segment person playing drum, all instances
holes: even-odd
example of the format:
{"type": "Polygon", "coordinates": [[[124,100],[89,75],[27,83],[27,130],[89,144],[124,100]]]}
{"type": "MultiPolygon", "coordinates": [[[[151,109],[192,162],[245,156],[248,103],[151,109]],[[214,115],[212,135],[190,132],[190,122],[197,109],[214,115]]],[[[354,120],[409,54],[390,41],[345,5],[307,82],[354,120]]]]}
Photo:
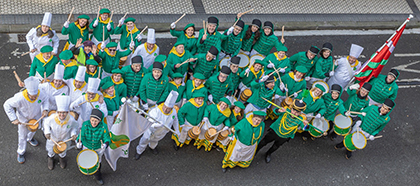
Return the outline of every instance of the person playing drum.
{"type": "Polygon", "coordinates": [[[184,49],[185,43],[178,41],[178,42],[174,44],[174,46],[169,53],[166,61],[172,72],[169,73],[181,73],[185,78],[189,70],[189,67],[191,63],[195,60],[191,54],[187,51],[184,49]],[[184,61],[185,62],[187,63],[185,65],[184,61]]]}
{"type": "Polygon", "coordinates": [[[152,72],[147,73],[142,80],[139,90],[137,94],[140,98],[140,101],[144,109],[147,110],[151,107],[158,105],[163,102],[164,102],[167,97],[169,93],[168,88],[169,81],[167,76],[162,76],[163,67],[162,63],[156,62],[153,63],[153,68],[152,72]]]}
{"type": "Polygon", "coordinates": [[[134,159],[138,160],[148,145],[152,151],[154,155],[158,153],[157,146],[159,141],[162,140],[169,131],[169,129],[173,127],[178,136],[180,135],[179,130],[179,126],[178,121],[177,112],[174,108],[176,100],[178,96],[178,93],[174,91],[171,91],[168,96],[164,103],[152,108],[149,112],[149,116],[157,120],[149,119],[149,121],[153,123],[146,131],[143,135],[139,142],[138,146],[136,147],[136,151],[134,159]]]}
{"type": "Polygon", "coordinates": [[[331,43],[324,43],[320,52],[320,57],[316,60],[314,69],[310,75],[311,79],[308,84],[313,84],[314,82],[319,80],[326,81],[326,78],[334,75],[334,71],[332,71],[334,63],[333,60],[332,53],[333,47],[331,43]]]}
{"type": "MultiPolygon", "coordinates": [[[[345,102],[344,101],[344,106],[347,111],[362,112],[360,111],[369,106],[369,101],[368,96],[372,86],[370,83],[366,82],[366,84],[365,82],[361,88],[359,84],[352,85],[348,87],[347,92],[349,96],[345,102]]],[[[346,116],[350,116],[353,120],[355,120],[356,114],[351,114],[350,112],[346,112],[345,114],[346,116]]]]}
{"type": "Polygon", "coordinates": [[[249,56],[250,54],[250,52],[254,44],[259,40],[261,33],[260,29],[262,24],[260,20],[258,19],[253,19],[252,23],[249,25],[245,25],[243,32],[244,36],[242,41],[241,52],[242,52],[249,56]]]}
{"type": "Polygon", "coordinates": [[[48,95],[38,89],[39,81],[36,77],[29,77],[23,81],[27,90],[17,93],[11,98],[5,101],[3,106],[6,113],[9,119],[14,125],[18,125],[18,138],[17,161],[22,164],[26,161],[24,156],[26,149],[26,143],[29,142],[33,146],[38,146],[39,144],[37,140],[33,138],[36,131],[34,132],[29,131],[25,123],[28,123],[29,120],[33,119],[37,120],[48,115],[49,106],[48,95]],[[41,111],[41,106],[45,110],[41,111]]]}
{"type": "Polygon", "coordinates": [[[275,151],[282,145],[295,137],[295,133],[296,133],[299,127],[305,130],[309,123],[306,119],[305,115],[301,113],[306,109],[306,103],[301,100],[295,99],[290,107],[283,108],[275,110],[275,113],[279,115],[279,117],[270,127],[267,133],[258,145],[256,155],[259,151],[259,150],[269,143],[274,141],[274,143],[269,150],[265,153],[265,160],[268,164],[271,160],[271,154],[275,151]]]}
{"type": "Polygon", "coordinates": [[[110,10],[106,8],[104,8],[100,10],[98,20],[97,18],[93,19],[92,23],[90,23],[89,28],[94,31],[93,32],[90,38],[95,45],[97,46],[101,43],[101,48],[103,48],[110,42],[111,38],[111,34],[113,33],[114,25],[111,19],[110,18],[110,10]]]}
{"type": "Polygon", "coordinates": [[[95,78],[102,79],[103,71],[103,69],[99,67],[99,65],[96,61],[92,59],[88,59],[86,62],[86,69],[85,80],[88,84],[89,82],[89,78],[95,78]]]}
{"type": "MultiPolygon", "coordinates": [[[[297,99],[302,99],[306,104],[306,108],[303,112],[309,116],[313,116],[318,119],[322,117],[325,113],[326,109],[324,101],[322,97],[323,92],[325,92],[325,88],[322,85],[318,84],[315,87],[310,90],[307,94],[306,91],[303,92],[298,95],[297,99]]],[[[308,132],[304,132],[302,137],[305,142],[309,136],[310,137],[309,133],[308,132]]]]}
{"type": "MultiPolygon", "coordinates": [[[[239,101],[235,101],[233,105],[230,108],[231,112],[232,111],[229,119],[230,121],[230,125],[226,125],[226,126],[231,128],[233,127],[240,121],[244,118],[244,111],[245,107],[243,103],[239,101]]],[[[226,153],[229,143],[229,142],[233,140],[233,134],[230,129],[227,132],[227,136],[225,139],[219,140],[219,138],[216,142],[216,145],[220,148],[222,148],[224,153],[226,153]]],[[[223,135],[223,133],[219,134],[222,135],[223,135]]]]}
{"type": "MultiPolygon", "coordinates": [[[[85,121],[82,126],[81,131],[76,140],[78,141],[76,145],[78,149],[89,149],[95,151],[98,155],[99,159],[99,163],[101,163],[102,156],[109,145],[111,143],[110,134],[106,125],[103,121],[104,115],[102,111],[98,109],[93,109],[90,115],[89,120],[85,121]]],[[[98,184],[103,185],[101,170],[102,166],[98,166],[100,167],[94,175],[98,184]]]]}
{"type": "MultiPolygon", "coordinates": [[[[243,70],[239,68],[239,63],[241,59],[240,57],[236,56],[235,56],[230,59],[229,67],[231,71],[231,75],[230,73],[229,77],[232,84],[232,88],[234,91],[240,93],[237,90],[239,86],[240,82],[240,75],[242,71],[243,70]]],[[[236,96],[235,94],[234,96],[236,96]]]]}
{"type": "Polygon", "coordinates": [[[333,130],[334,126],[334,119],[336,115],[337,110],[343,115],[345,115],[346,111],[343,102],[341,98],[342,92],[342,88],[341,86],[337,84],[333,84],[330,90],[330,93],[327,93],[322,96],[326,109],[326,111],[324,115],[324,118],[328,121],[329,125],[329,129],[327,132],[332,140],[338,136],[335,132],[329,133],[333,130]]]}
{"type": "Polygon", "coordinates": [[[60,60],[59,64],[64,66],[64,73],[63,80],[67,80],[70,79],[75,78],[78,68],[77,62],[74,58],[74,57],[73,53],[69,50],[63,50],[59,55],[60,60]]]}
{"type": "Polygon", "coordinates": [[[117,43],[113,42],[109,42],[106,46],[106,48],[102,47],[98,54],[99,56],[102,60],[102,64],[103,72],[101,78],[104,78],[112,75],[112,70],[117,69],[119,69],[119,64],[120,58],[125,57],[131,54],[132,49],[123,51],[118,50],[117,47],[117,43]]]}
{"type": "MultiPolygon", "coordinates": [[[[70,97],[68,96],[60,95],[55,97],[57,108],[57,112],[53,114],[44,120],[44,134],[47,140],[46,145],[46,149],[48,153],[48,169],[52,170],[54,167],[54,157],[56,153],[53,149],[55,142],[59,144],[66,147],[70,146],[70,140],[66,143],[59,143],[70,139],[75,140],[77,136],[78,128],[79,125],[75,119],[69,113],[70,97]]],[[[60,167],[64,169],[67,163],[64,159],[66,156],[66,149],[59,154],[59,161],[60,167]]]]}
{"type": "Polygon", "coordinates": [[[176,24],[174,21],[170,26],[170,33],[172,36],[177,37],[177,41],[181,41],[185,43],[185,50],[189,51],[192,55],[195,55],[197,51],[197,39],[194,35],[195,29],[195,25],[192,23],[187,24],[184,28],[183,31],[179,31],[175,30],[176,26],[176,24]]]}
{"type": "Polygon", "coordinates": [[[298,66],[302,66],[305,67],[307,71],[305,80],[307,81],[311,78],[308,77],[313,74],[312,73],[314,69],[315,63],[318,59],[317,54],[318,56],[319,51],[320,51],[318,47],[312,45],[308,51],[302,51],[297,53],[293,55],[289,58],[291,64],[293,65],[292,68],[294,71],[298,66]]]}
{"type": "Polygon", "coordinates": [[[251,88],[252,94],[250,98],[248,100],[249,104],[246,107],[244,111],[246,115],[247,116],[253,112],[254,111],[261,111],[266,112],[266,110],[270,105],[269,103],[262,99],[272,100],[273,96],[275,97],[279,97],[282,93],[280,89],[275,86],[275,79],[273,75],[270,76],[266,75],[259,80],[259,82],[255,81],[254,80],[251,84],[251,88]]]}
{"type": "Polygon", "coordinates": [[[272,74],[277,78],[279,78],[278,75],[283,76],[289,72],[292,66],[289,59],[286,55],[286,53],[288,50],[286,46],[279,46],[281,47],[277,48],[277,52],[272,53],[270,54],[265,58],[263,60],[264,65],[266,70],[265,69],[265,74],[269,74],[271,73],[276,69],[280,70],[277,73],[272,74]]]}
{"type": "MultiPolygon", "coordinates": [[[[390,120],[390,112],[394,109],[395,103],[391,99],[387,98],[381,107],[375,106],[377,105],[372,105],[363,110],[363,114],[358,115],[358,119],[352,129],[351,133],[358,131],[362,132],[365,137],[372,141],[379,132],[382,131],[387,124],[390,120]]],[[[346,154],[345,156],[348,160],[352,155],[352,151],[346,149],[346,154]]],[[[344,148],[344,141],[336,145],[335,144],[335,149],[344,148]]]]}
{"type": "Polygon", "coordinates": [[[262,33],[259,38],[254,45],[252,50],[251,51],[250,56],[257,54],[261,54],[265,57],[270,54],[271,49],[274,47],[279,48],[277,47],[284,46],[285,41],[283,38],[280,43],[278,39],[274,34],[274,27],[272,22],[268,21],[265,21],[262,28],[262,33]]]}
{"type": "Polygon", "coordinates": [[[64,66],[62,65],[56,65],[55,68],[54,78],[52,82],[45,82],[39,85],[39,89],[43,92],[45,92],[49,98],[49,110],[56,110],[56,101],[55,96],[62,95],[69,95],[69,87],[65,84],[63,80],[64,70],[64,66]]]}
{"type": "Polygon", "coordinates": [[[40,50],[41,53],[35,56],[34,60],[32,62],[29,73],[29,76],[34,76],[40,80],[38,81],[42,81],[44,79],[52,80],[52,79],[56,64],[59,62],[57,57],[53,55],[52,56],[53,47],[52,47],[48,45],[44,45],[40,50]]]}
{"type": "MultiPolygon", "coordinates": [[[[155,58],[159,55],[160,51],[160,47],[156,44],[155,31],[155,29],[151,28],[150,27],[147,31],[147,39],[145,43],[138,46],[133,53],[132,56],[141,56],[143,60],[143,66],[146,70],[147,69],[151,66],[152,66],[153,62],[155,62],[155,58]]],[[[132,57],[131,60],[133,59],[132,57]]]]}
{"type": "MultiPolygon", "coordinates": [[[[184,104],[189,100],[191,99],[193,94],[197,92],[199,92],[203,94],[204,95],[208,95],[208,91],[206,87],[204,85],[205,77],[203,74],[199,73],[194,73],[193,78],[192,80],[188,80],[186,84],[186,88],[185,92],[183,96],[183,102],[184,104]]],[[[204,101],[207,101],[206,97],[204,101]]]]}
{"type": "Polygon", "coordinates": [[[73,78],[65,80],[64,81],[69,88],[69,95],[71,99],[71,103],[83,95],[86,94],[87,88],[88,87],[86,81],[85,83],[85,79],[86,67],[82,66],[79,66],[77,70],[76,76],[73,78]]]}
{"type": "Polygon", "coordinates": [[[245,89],[249,89],[251,86],[250,84],[256,80],[259,80],[264,74],[263,64],[265,64],[260,60],[255,60],[255,61],[252,66],[251,66],[245,70],[240,73],[241,83],[239,84],[239,88],[241,91],[241,92],[245,90],[245,89]]]}
{"type": "Polygon", "coordinates": [[[232,96],[234,90],[232,89],[232,85],[230,81],[229,76],[231,72],[230,68],[226,66],[223,66],[220,72],[215,74],[208,79],[205,83],[205,87],[206,87],[209,93],[208,99],[209,101],[214,103],[218,103],[222,97],[228,96],[232,96]]]}
{"type": "MultiPolygon", "coordinates": [[[[233,57],[231,56],[236,56],[240,51],[240,49],[242,45],[243,31],[242,33],[245,24],[242,20],[238,20],[235,25],[224,31],[222,35],[221,51],[219,54],[219,59],[221,59],[225,57],[226,56],[233,57]]],[[[239,18],[238,18],[236,19],[241,19],[239,18]]]]}
{"type": "Polygon", "coordinates": [[[139,97],[135,95],[137,95],[141,82],[143,78],[147,71],[148,70],[144,68],[142,64],[143,60],[141,56],[134,56],[131,60],[132,64],[131,65],[125,66],[121,69],[123,72],[122,77],[124,80],[124,82],[127,86],[127,94],[128,98],[132,99],[133,102],[138,102],[139,97]]]}
{"type": "Polygon", "coordinates": [[[197,73],[204,75],[205,79],[207,79],[212,76],[213,73],[215,68],[217,67],[219,63],[216,59],[219,53],[218,49],[216,47],[212,46],[211,46],[209,50],[205,53],[200,53],[195,55],[194,58],[198,59],[194,62],[191,62],[190,65],[190,69],[194,69],[193,70],[194,74],[197,73]],[[192,64],[195,63],[195,67],[193,68],[192,68],[192,64]]]}
{"type": "MultiPolygon", "coordinates": [[[[170,78],[173,73],[173,72],[170,66],[168,64],[167,66],[166,55],[161,54],[156,57],[154,62],[157,62],[162,64],[163,65],[162,76],[170,78]]],[[[148,72],[152,72],[153,70],[153,65],[151,65],[147,70],[148,72]]]]}
{"type": "MultiPolygon", "coordinates": [[[[197,53],[204,53],[208,52],[211,47],[212,46],[216,47],[216,48],[219,52],[221,48],[221,42],[222,34],[221,34],[216,30],[218,30],[219,22],[218,18],[212,16],[208,18],[206,27],[202,29],[199,31],[199,35],[197,43],[197,53]]],[[[216,59],[219,56],[215,56],[216,59]]]]}
{"type": "Polygon", "coordinates": [[[389,74],[385,75],[379,74],[377,78],[372,79],[368,82],[372,84],[372,89],[368,97],[370,101],[368,105],[375,105],[379,106],[383,103],[386,98],[388,98],[394,101],[396,99],[398,91],[398,86],[396,82],[400,74],[398,70],[394,69],[392,69],[387,73],[389,74]]]}
{"type": "Polygon", "coordinates": [[[135,22],[137,20],[131,17],[126,18],[126,20],[123,16],[119,21],[119,22],[116,28],[114,29],[113,34],[121,34],[120,40],[118,45],[117,50],[123,51],[128,49],[132,50],[134,49],[141,44],[141,42],[142,38],[140,34],[139,36],[140,30],[136,27],[135,22]]]}
{"type": "Polygon", "coordinates": [[[89,27],[89,21],[90,17],[86,15],[82,15],[78,16],[76,21],[71,23],[67,20],[63,25],[61,32],[64,35],[68,35],[69,38],[66,43],[63,50],[67,50],[73,47],[77,43],[80,38],[80,42],[85,42],[83,41],[89,40],[89,30],[88,25],[89,27]]]}

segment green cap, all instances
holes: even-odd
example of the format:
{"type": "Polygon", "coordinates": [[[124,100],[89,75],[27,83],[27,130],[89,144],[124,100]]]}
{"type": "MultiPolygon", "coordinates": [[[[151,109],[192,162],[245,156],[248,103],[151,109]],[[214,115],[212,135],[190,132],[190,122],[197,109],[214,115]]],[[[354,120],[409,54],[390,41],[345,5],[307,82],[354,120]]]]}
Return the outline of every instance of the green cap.
{"type": "Polygon", "coordinates": [[[154,62],[160,62],[161,63],[166,60],[166,55],[161,54],[159,55],[155,58],[154,62]]]}
{"type": "Polygon", "coordinates": [[[276,48],[277,50],[278,51],[282,51],[287,52],[288,50],[286,46],[280,46],[276,48]]]}
{"type": "Polygon", "coordinates": [[[115,47],[117,47],[117,43],[115,42],[109,42],[106,46],[106,48],[115,47]]]}
{"type": "Polygon", "coordinates": [[[225,97],[223,97],[219,100],[223,102],[224,102],[229,106],[231,106],[231,102],[225,97]]]}
{"type": "Polygon", "coordinates": [[[198,92],[194,92],[192,96],[192,98],[204,97],[206,96],[202,93],[198,92]]]}
{"type": "Polygon", "coordinates": [[[50,46],[50,45],[46,45],[42,47],[40,51],[42,53],[52,52],[53,51],[53,47],[50,46]]]}
{"type": "Polygon", "coordinates": [[[129,22],[133,22],[133,23],[137,20],[131,17],[129,17],[125,19],[124,22],[125,23],[129,22]]]}
{"type": "Polygon", "coordinates": [[[323,92],[325,92],[326,91],[324,87],[322,85],[318,84],[316,84],[315,87],[318,88],[323,92]]]}
{"type": "Polygon", "coordinates": [[[83,15],[79,15],[78,18],[79,19],[85,19],[90,20],[90,17],[84,14],[83,15]]]}
{"type": "Polygon", "coordinates": [[[205,80],[205,76],[203,74],[199,73],[195,73],[193,76],[193,77],[201,80],[205,80]]]}
{"type": "Polygon", "coordinates": [[[73,57],[73,53],[69,50],[65,50],[61,52],[59,56],[60,58],[60,59],[64,60],[68,60],[72,58],[70,57],[73,57]]]}
{"type": "Polygon", "coordinates": [[[255,111],[254,110],[253,115],[262,116],[266,116],[266,113],[262,111],[255,111]]]}
{"type": "Polygon", "coordinates": [[[306,68],[303,66],[297,66],[296,69],[296,71],[303,73],[307,73],[307,68],[306,68]]]}
{"type": "Polygon", "coordinates": [[[243,103],[239,101],[235,101],[237,102],[234,102],[234,105],[242,109],[245,109],[245,107],[243,103]]]}
{"type": "Polygon", "coordinates": [[[87,65],[91,65],[98,66],[98,63],[93,59],[88,59],[86,62],[87,65]]]}
{"type": "Polygon", "coordinates": [[[105,83],[104,84],[102,87],[103,90],[105,90],[112,86],[114,86],[114,83],[112,81],[108,81],[105,83]]]}
{"type": "Polygon", "coordinates": [[[185,47],[185,43],[182,41],[178,40],[174,45],[176,47],[179,45],[184,45],[185,47]]]}
{"type": "Polygon", "coordinates": [[[187,24],[184,28],[184,31],[190,27],[194,27],[196,26],[192,23],[187,24]]]}
{"type": "Polygon", "coordinates": [[[262,63],[263,65],[262,60],[258,59],[257,58],[254,62],[255,65],[257,63],[262,65],[262,63]]]}
{"type": "Polygon", "coordinates": [[[172,78],[183,78],[183,75],[182,74],[177,72],[178,73],[173,73],[172,76],[172,78]]]}
{"type": "Polygon", "coordinates": [[[101,14],[108,13],[109,15],[110,11],[110,10],[106,8],[102,8],[104,9],[101,9],[99,13],[101,14]]]}
{"type": "Polygon", "coordinates": [[[112,72],[112,74],[123,74],[124,72],[120,69],[116,68],[118,69],[114,69],[110,72],[112,72]]]}

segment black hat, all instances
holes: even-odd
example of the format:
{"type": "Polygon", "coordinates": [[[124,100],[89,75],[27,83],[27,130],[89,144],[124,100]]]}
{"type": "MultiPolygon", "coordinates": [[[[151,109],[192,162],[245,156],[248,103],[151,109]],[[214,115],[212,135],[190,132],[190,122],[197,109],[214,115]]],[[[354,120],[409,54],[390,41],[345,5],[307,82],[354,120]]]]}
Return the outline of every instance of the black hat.
{"type": "Polygon", "coordinates": [[[241,20],[239,20],[236,25],[237,26],[242,27],[240,28],[244,28],[244,22],[241,20]]]}
{"type": "Polygon", "coordinates": [[[210,53],[214,55],[218,55],[219,51],[215,46],[211,46],[209,50],[210,53]]]}
{"type": "Polygon", "coordinates": [[[294,98],[293,105],[293,109],[297,111],[304,111],[306,108],[306,104],[303,100],[295,99],[294,98]]]}
{"type": "Polygon", "coordinates": [[[314,46],[311,46],[309,50],[312,54],[317,55],[319,52],[320,51],[318,47],[314,46]]]}
{"type": "Polygon", "coordinates": [[[138,56],[133,57],[131,60],[132,64],[138,63],[142,63],[143,61],[142,57],[138,55],[138,56]]]}
{"type": "Polygon", "coordinates": [[[232,64],[239,65],[241,58],[237,56],[235,56],[231,58],[230,61],[232,64]]]}
{"type": "Polygon", "coordinates": [[[331,91],[336,91],[341,92],[342,91],[342,87],[341,86],[337,84],[333,84],[331,87],[331,91]]]}
{"type": "Polygon", "coordinates": [[[269,27],[269,28],[273,29],[273,23],[269,21],[265,21],[267,22],[264,22],[264,27],[263,28],[269,27]]]}
{"type": "Polygon", "coordinates": [[[266,81],[264,82],[268,83],[275,82],[275,79],[273,75],[270,75],[266,81]]]}
{"type": "Polygon", "coordinates": [[[230,68],[226,66],[222,66],[220,73],[221,71],[221,73],[229,75],[231,73],[231,69],[230,68]]]}
{"type": "Polygon", "coordinates": [[[209,17],[208,19],[208,23],[218,24],[218,19],[217,18],[212,16],[213,17],[209,17]]]}
{"type": "Polygon", "coordinates": [[[153,65],[153,70],[158,70],[162,71],[163,69],[163,64],[159,62],[154,62],[153,65]]]}
{"type": "Polygon", "coordinates": [[[252,21],[252,25],[254,25],[258,27],[259,29],[261,27],[262,23],[259,19],[255,19],[252,21]]]}
{"type": "Polygon", "coordinates": [[[324,43],[322,47],[322,49],[327,49],[331,51],[333,50],[333,47],[331,43],[324,43]]]}
{"type": "Polygon", "coordinates": [[[363,84],[362,88],[368,91],[370,91],[372,87],[373,86],[369,83],[367,82],[363,84]]]}
{"type": "Polygon", "coordinates": [[[398,78],[399,74],[399,71],[395,69],[391,69],[389,73],[387,74],[390,74],[396,78],[398,78]]]}
{"type": "Polygon", "coordinates": [[[394,101],[390,100],[392,99],[387,98],[384,102],[384,105],[390,108],[393,108],[395,105],[394,101]]]}
{"type": "Polygon", "coordinates": [[[91,113],[90,117],[93,117],[97,119],[102,120],[103,115],[102,111],[101,111],[98,109],[93,109],[91,113]]]}

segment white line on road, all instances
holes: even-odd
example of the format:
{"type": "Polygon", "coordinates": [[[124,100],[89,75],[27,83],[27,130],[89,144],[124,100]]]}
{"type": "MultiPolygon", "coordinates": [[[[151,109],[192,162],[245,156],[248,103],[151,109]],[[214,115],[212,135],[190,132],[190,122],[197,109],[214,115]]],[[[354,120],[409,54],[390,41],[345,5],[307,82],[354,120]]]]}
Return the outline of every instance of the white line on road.
{"type": "Polygon", "coordinates": [[[415,57],[420,56],[420,53],[405,53],[401,54],[394,54],[395,57],[415,57]]]}
{"type": "Polygon", "coordinates": [[[400,65],[392,68],[402,71],[417,73],[420,73],[420,70],[412,69],[407,69],[408,66],[416,64],[420,62],[420,61],[417,61],[410,63],[402,65],[400,65]]]}

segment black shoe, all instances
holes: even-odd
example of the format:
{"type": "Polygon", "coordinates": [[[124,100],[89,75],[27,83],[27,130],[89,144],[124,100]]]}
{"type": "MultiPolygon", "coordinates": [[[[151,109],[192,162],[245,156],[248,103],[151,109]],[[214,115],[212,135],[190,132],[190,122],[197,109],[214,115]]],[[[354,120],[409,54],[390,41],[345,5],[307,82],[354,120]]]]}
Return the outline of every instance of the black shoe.
{"type": "Polygon", "coordinates": [[[337,134],[333,132],[330,134],[330,140],[333,141],[337,138],[337,134]]]}
{"type": "Polygon", "coordinates": [[[158,154],[158,151],[156,146],[155,149],[151,149],[153,154],[156,155],[158,154]]]}
{"type": "Polygon", "coordinates": [[[303,136],[302,135],[302,140],[305,141],[307,141],[307,137],[303,136]]]}
{"type": "Polygon", "coordinates": [[[102,185],[104,184],[103,180],[101,179],[97,180],[96,179],[97,184],[102,185]]]}
{"type": "Polygon", "coordinates": [[[141,154],[139,154],[136,152],[134,159],[137,160],[141,157],[141,154]]]}
{"type": "Polygon", "coordinates": [[[347,150],[346,152],[346,156],[345,154],[346,159],[350,159],[352,156],[352,152],[347,150]]]}
{"type": "Polygon", "coordinates": [[[271,154],[269,154],[267,153],[265,157],[266,164],[267,162],[268,164],[271,160],[271,154]]]}
{"type": "Polygon", "coordinates": [[[65,169],[66,165],[66,160],[65,162],[64,158],[59,157],[59,163],[61,168],[64,169],[65,169]]]}
{"type": "Polygon", "coordinates": [[[48,168],[49,170],[53,170],[54,168],[54,158],[52,157],[48,157],[48,168]]]}
{"type": "Polygon", "coordinates": [[[227,168],[222,168],[222,172],[225,173],[227,170],[227,168]]]}
{"type": "Polygon", "coordinates": [[[179,150],[179,146],[177,145],[175,141],[173,141],[173,147],[175,151],[178,151],[179,150]]]}

